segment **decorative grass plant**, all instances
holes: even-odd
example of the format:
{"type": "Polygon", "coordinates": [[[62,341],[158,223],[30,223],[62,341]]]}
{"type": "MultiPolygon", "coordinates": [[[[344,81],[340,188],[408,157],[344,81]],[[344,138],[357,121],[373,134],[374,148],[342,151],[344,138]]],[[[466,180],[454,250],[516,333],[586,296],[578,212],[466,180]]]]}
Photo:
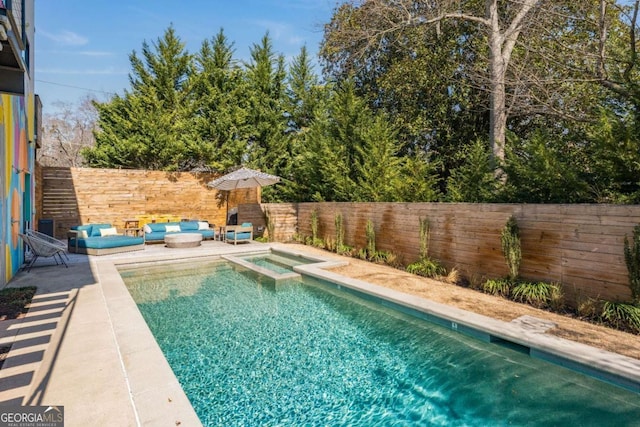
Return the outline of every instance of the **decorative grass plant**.
{"type": "Polygon", "coordinates": [[[344,229],[343,218],[341,213],[336,213],[334,220],[335,228],[335,249],[336,253],[341,254],[349,252],[349,248],[346,247],[344,243],[344,229]]]}
{"type": "Polygon", "coordinates": [[[629,282],[632,294],[632,302],[636,305],[640,305],[640,224],[634,227],[632,240],[630,243],[626,235],[624,241],[624,255],[629,277],[629,282]]]}
{"type": "Polygon", "coordinates": [[[376,252],[376,241],[375,230],[374,226],[373,221],[369,219],[366,224],[365,228],[366,242],[367,240],[366,249],[367,257],[370,259],[374,257],[376,252]]]}
{"type": "Polygon", "coordinates": [[[632,304],[606,301],[603,305],[601,320],[610,325],[618,329],[636,334],[640,333],[640,307],[632,304]]]}
{"type": "Polygon", "coordinates": [[[514,282],[516,281],[519,275],[519,270],[522,257],[521,250],[521,244],[519,230],[515,217],[511,216],[502,231],[501,236],[501,242],[503,255],[509,269],[509,279],[514,282]]]}
{"type": "Polygon", "coordinates": [[[554,283],[540,282],[521,282],[514,286],[511,291],[511,298],[516,301],[526,303],[538,308],[553,308],[556,310],[562,308],[562,293],[560,285],[554,283]]]}
{"type": "Polygon", "coordinates": [[[435,260],[432,260],[429,256],[430,230],[430,222],[428,218],[419,218],[420,245],[419,260],[407,266],[406,271],[410,273],[426,277],[435,277],[441,275],[446,274],[446,270],[435,260]]]}

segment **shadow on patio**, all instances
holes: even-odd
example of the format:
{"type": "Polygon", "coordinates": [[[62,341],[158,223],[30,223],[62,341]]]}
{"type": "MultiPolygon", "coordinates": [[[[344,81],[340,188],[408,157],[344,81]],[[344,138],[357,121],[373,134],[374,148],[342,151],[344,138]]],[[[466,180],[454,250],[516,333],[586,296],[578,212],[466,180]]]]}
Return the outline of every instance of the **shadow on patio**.
{"type": "Polygon", "coordinates": [[[39,259],[30,272],[20,271],[8,286],[13,287],[36,286],[37,290],[26,315],[22,318],[0,321],[0,346],[11,347],[0,371],[0,405],[42,405],[42,397],[50,378],[51,370],[57,359],[60,347],[65,338],[68,324],[77,302],[79,289],[96,283],[88,257],[84,255],[69,254],[69,268],[54,264],[51,258],[39,259]]]}

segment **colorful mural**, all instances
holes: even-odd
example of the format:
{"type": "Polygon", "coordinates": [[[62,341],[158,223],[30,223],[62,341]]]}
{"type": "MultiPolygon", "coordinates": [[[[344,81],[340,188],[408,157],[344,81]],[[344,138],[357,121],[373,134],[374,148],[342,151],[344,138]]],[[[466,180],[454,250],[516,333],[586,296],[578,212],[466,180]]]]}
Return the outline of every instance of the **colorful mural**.
{"type": "Polygon", "coordinates": [[[4,208],[2,226],[3,245],[5,254],[5,274],[4,283],[8,282],[18,271],[24,261],[23,244],[18,235],[32,219],[32,212],[25,212],[24,206],[30,206],[33,199],[33,186],[27,181],[32,179],[35,161],[34,144],[28,144],[29,124],[27,120],[28,109],[24,96],[0,94],[0,141],[4,146],[4,158],[0,159],[3,163],[4,176],[2,182],[4,186],[2,195],[4,199],[2,204],[4,208]]]}

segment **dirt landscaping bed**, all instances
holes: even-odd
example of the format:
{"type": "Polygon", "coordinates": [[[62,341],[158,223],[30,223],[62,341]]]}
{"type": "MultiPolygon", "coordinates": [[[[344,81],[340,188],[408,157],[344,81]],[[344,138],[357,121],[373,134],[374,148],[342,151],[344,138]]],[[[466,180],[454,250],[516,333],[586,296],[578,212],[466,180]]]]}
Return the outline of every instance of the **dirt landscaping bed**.
{"type": "Polygon", "coordinates": [[[348,257],[342,257],[329,252],[308,246],[297,244],[289,244],[294,248],[326,257],[339,258],[349,262],[348,266],[332,269],[336,273],[428,299],[435,302],[453,306],[476,313],[508,322],[524,315],[528,315],[555,322],[558,326],[546,332],[551,334],[637,359],[640,359],[640,336],[623,332],[570,317],[535,308],[471,289],[414,275],[386,266],[348,257]]]}

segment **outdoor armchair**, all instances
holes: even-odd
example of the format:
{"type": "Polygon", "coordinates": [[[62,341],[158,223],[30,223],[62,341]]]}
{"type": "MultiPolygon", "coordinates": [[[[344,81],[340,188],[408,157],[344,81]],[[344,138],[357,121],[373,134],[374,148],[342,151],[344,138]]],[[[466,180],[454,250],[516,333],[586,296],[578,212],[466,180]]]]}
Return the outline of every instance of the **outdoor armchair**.
{"type": "Polygon", "coordinates": [[[32,236],[48,242],[58,247],[63,251],[62,254],[69,260],[68,256],[66,252],[67,248],[67,243],[62,241],[43,233],[33,230],[29,229],[24,233],[28,236],[32,236]]]}
{"type": "Polygon", "coordinates": [[[65,254],[65,250],[59,246],[44,239],[34,236],[36,235],[18,234],[29,247],[33,255],[31,260],[25,268],[28,272],[39,257],[53,257],[56,262],[56,265],[59,265],[58,259],[68,268],[67,264],[61,254],[65,254]]]}

